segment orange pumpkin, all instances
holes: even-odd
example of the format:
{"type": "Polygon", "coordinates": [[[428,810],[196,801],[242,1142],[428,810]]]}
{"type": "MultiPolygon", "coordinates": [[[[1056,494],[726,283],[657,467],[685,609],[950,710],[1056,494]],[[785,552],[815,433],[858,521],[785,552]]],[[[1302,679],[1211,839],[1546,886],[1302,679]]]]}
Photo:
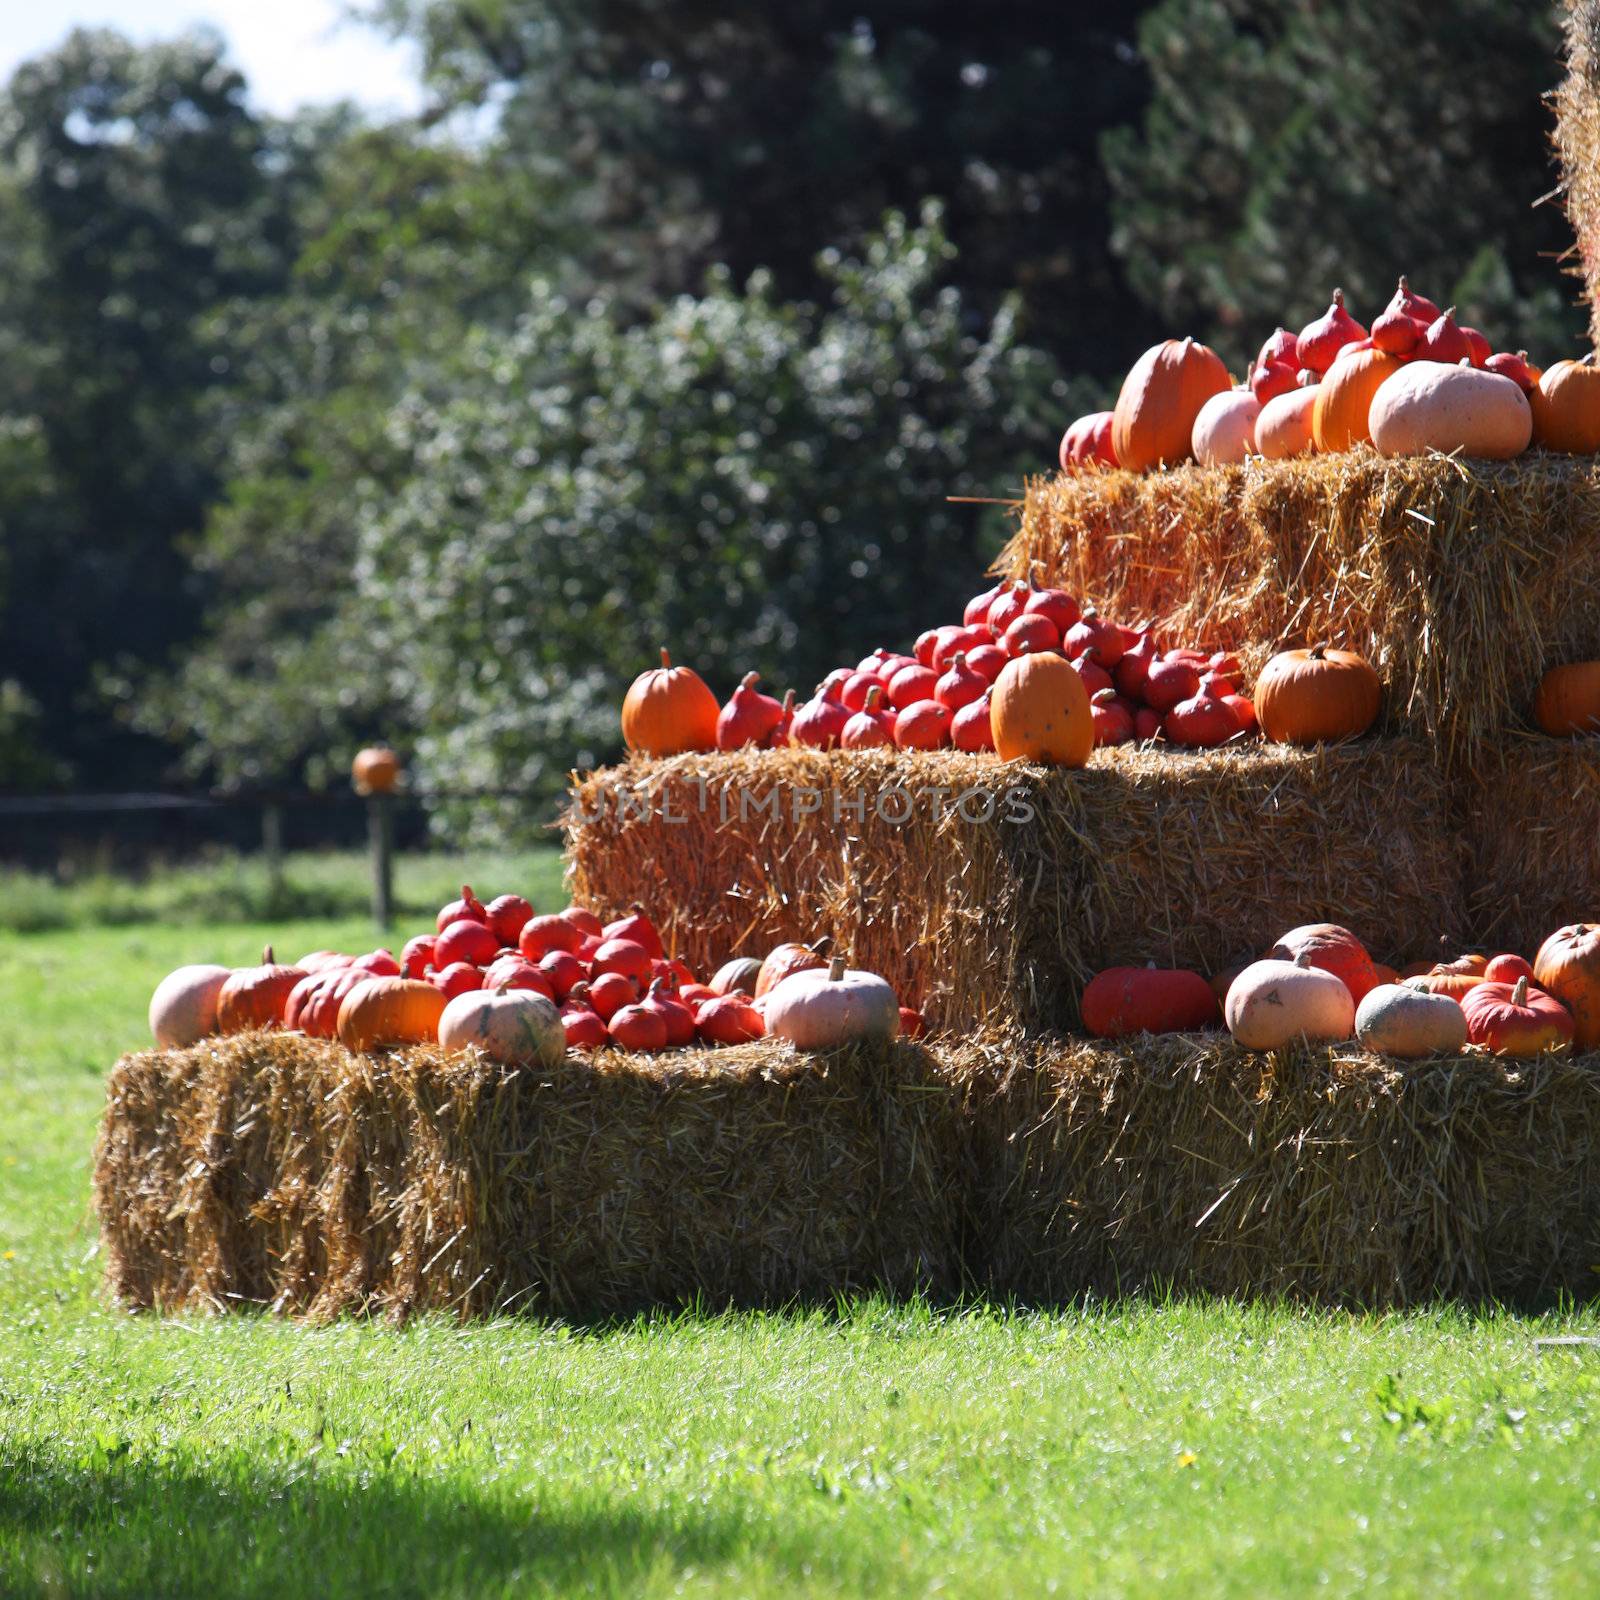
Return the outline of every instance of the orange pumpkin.
{"type": "Polygon", "coordinates": [[[1581,1050],[1600,1049],[1600,924],[1574,924],[1561,928],[1544,940],[1533,962],[1536,981],[1542,989],[1564,1004],[1575,1019],[1575,1040],[1581,1050]]]}
{"type": "Polygon", "coordinates": [[[823,968],[828,965],[826,958],[810,946],[792,942],[779,944],[762,962],[755,981],[754,994],[757,998],[763,996],[789,976],[799,972],[823,968]]]}
{"type": "Polygon", "coordinates": [[[1483,982],[1462,1002],[1469,1042],[1486,1047],[1498,1056],[1525,1057],[1569,1049],[1574,1037],[1574,1019],[1560,1002],[1540,989],[1530,986],[1526,978],[1518,978],[1515,985],[1483,982]]]}
{"type": "Polygon", "coordinates": [[[281,1026],[289,996],[305,974],[301,969],[276,963],[271,945],[264,948],[261,966],[236,970],[222,985],[217,995],[216,1032],[223,1034],[233,1034],[256,1028],[275,1028],[281,1026]]]}
{"type": "Polygon", "coordinates": [[[1542,731],[1554,737],[1566,737],[1600,732],[1600,661],[1586,661],[1550,668],[1541,681],[1535,702],[1535,718],[1542,731]]]}
{"type": "Polygon", "coordinates": [[[1417,992],[1448,997],[1459,1002],[1485,981],[1480,974],[1436,972],[1409,978],[1404,981],[1404,986],[1417,992]]]}
{"type": "Polygon", "coordinates": [[[357,753],[352,762],[352,781],[357,792],[363,794],[384,794],[392,792],[397,786],[401,770],[399,758],[393,750],[385,745],[364,748],[357,753]]]}
{"type": "Polygon", "coordinates": [[[1115,456],[1121,467],[1144,472],[1161,464],[1176,465],[1191,458],[1194,423],[1207,399],[1232,387],[1222,359],[1208,347],[1188,338],[1166,341],[1147,350],[1132,367],[1122,385],[1113,414],[1112,440],[1115,456]]]}
{"type": "Polygon", "coordinates": [[[1400,359],[1377,348],[1341,353],[1316,388],[1312,417],[1312,434],[1317,450],[1327,452],[1347,451],[1358,443],[1370,443],[1369,413],[1372,401],[1382,383],[1405,364],[1400,359]]]}
{"type": "Polygon", "coordinates": [[[1437,962],[1430,970],[1430,975],[1463,975],[1481,978],[1485,976],[1488,965],[1488,957],[1478,953],[1470,953],[1445,961],[1437,962]]]}
{"type": "Polygon", "coordinates": [[[628,750],[659,757],[715,749],[719,707],[710,689],[692,668],[672,666],[667,649],[661,648],[661,667],[641,674],[629,688],[622,709],[622,731],[628,750]]]}
{"type": "Polygon", "coordinates": [[[1289,650],[1272,657],[1258,678],[1254,699],[1259,724],[1266,737],[1274,742],[1307,745],[1365,734],[1377,718],[1381,702],[1381,686],[1375,669],[1359,654],[1318,645],[1308,650],[1289,650]]]}
{"type": "Polygon", "coordinates": [[[1529,397],[1533,414],[1534,442],[1547,450],[1573,454],[1592,454],[1600,449],[1600,370],[1592,353],[1578,361],[1559,360],[1546,369],[1529,397]]]}
{"type": "Polygon", "coordinates": [[[389,1046],[437,1042],[439,1022],[448,1002],[445,994],[432,983],[397,977],[379,977],[358,985],[342,1002],[337,1021],[337,1038],[350,1050],[359,1052],[389,1046]]]}
{"type": "Polygon", "coordinates": [[[1108,968],[1091,979],[1082,994],[1081,1013],[1085,1030],[1097,1038],[1119,1038],[1141,1032],[1155,1034],[1189,1031],[1211,1027],[1219,1020],[1219,1002],[1208,981],[1196,972],[1179,969],[1163,970],[1153,966],[1108,968]]]}
{"type": "Polygon", "coordinates": [[[1360,940],[1347,929],[1335,924],[1311,924],[1298,927],[1283,935],[1266,954],[1265,959],[1294,963],[1304,957],[1312,966],[1331,973],[1345,983],[1355,1002],[1359,1003],[1378,982],[1378,975],[1368,952],[1360,940]]]}
{"type": "Polygon", "coordinates": [[[1023,759],[1071,767],[1085,766],[1094,747],[1094,723],[1089,696],[1082,676],[1064,657],[1051,652],[1034,652],[1008,661],[993,685],[990,696],[991,726],[996,752],[1001,760],[1023,759]]]}

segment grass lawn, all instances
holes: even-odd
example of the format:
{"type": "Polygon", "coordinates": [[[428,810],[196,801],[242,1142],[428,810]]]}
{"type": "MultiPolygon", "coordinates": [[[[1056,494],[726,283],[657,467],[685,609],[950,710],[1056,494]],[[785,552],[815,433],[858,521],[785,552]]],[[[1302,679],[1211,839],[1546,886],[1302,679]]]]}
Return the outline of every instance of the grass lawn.
{"type": "MultiPolygon", "coordinates": [[[[538,1594],[1151,1594],[1587,1595],[1600,1590],[1600,1348],[1536,1349],[1538,1336],[1600,1333],[1594,1312],[1531,1318],[1454,1312],[1369,1319],[1193,1301],[1031,1314],[856,1302],[825,1313],[661,1317],[596,1330],[533,1322],[301,1328],[249,1315],[227,1320],[130,1318],[103,1305],[88,1198],[89,1154],[105,1070],[120,1051],[144,1043],[144,1005],[155,978],[183,960],[250,960],[269,935],[282,953],[373,942],[360,920],[99,925],[70,909],[52,931],[0,933],[0,1073],[8,1089],[0,1131],[0,1595],[483,1596],[538,1594]]],[[[551,855],[472,880],[480,890],[530,886],[541,905],[557,898],[557,865],[551,855]]],[[[423,904],[448,890],[453,871],[419,862],[402,878],[402,895],[423,904]]],[[[296,862],[306,882],[348,866],[296,862]]]]}

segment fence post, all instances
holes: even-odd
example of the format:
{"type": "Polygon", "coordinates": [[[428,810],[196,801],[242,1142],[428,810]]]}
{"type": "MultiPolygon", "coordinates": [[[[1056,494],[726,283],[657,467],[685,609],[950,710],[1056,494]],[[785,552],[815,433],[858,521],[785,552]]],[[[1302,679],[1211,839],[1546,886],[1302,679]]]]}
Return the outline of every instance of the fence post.
{"type": "Polygon", "coordinates": [[[285,884],[283,830],[283,807],[279,802],[270,800],[264,803],[262,813],[262,846],[266,864],[270,903],[276,907],[282,903],[285,884]]]}
{"type": "Polygon", "coordinates": [[[387,793],[373,792],[367,796],[372,884],[372,915],[380,933],[387,931],[392,919],[393,830],[391,797],[387,793]]]}

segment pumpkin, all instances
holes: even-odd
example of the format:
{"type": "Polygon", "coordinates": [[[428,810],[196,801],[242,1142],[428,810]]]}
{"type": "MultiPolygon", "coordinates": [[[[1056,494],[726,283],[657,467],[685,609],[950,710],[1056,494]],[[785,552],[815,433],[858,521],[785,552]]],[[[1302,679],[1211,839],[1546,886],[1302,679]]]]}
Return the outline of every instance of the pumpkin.
{"type": "Polygon", "coordinates": [[[1254,1050],[1276,1050],[1297,1041],[1338,1041],[1350,1037],[1354,1023],[1355,1004],[1348,988],[1338,977],[1311,964],[1304,952],[1293,961],[1266,958],[1245,968],[1230,986],[1225,1005],[1225,1019],[1231,1035],[1243,1047],[1254,1050]]]}
{"type": "Polygon", "coordinates": [[[816,950],[803,944],[788,942],[775,947],[760,965],[754,988],[754,997],[764,996],[790,975],[804,971],[825,968],[828,964],[826,958],[816,950]]]}
{"type": "Polygon", "coordinates": [[[462,961],[456,961],[436,970],[426,979],[449,999],[462,993],[481,989],[483,973],[476,965],[462,961]]]}
{"type": "Polygon", "coordinates": [[[758,692],[759,674],[750,671],[743,678],[726,705],[720,710],[716,731],[716,742],[718,750],[729,751],[748,745],[761,745],[772,733],[782,719],[783,709],[779,700],[758,692]]]}
{"type": "Polygon", "coordinates": [[[565,1042],[569,1048],[590,1051],[600,1048],[608,1042],[609,1034],[605,1021],[585,1004],[572,1004],[562,1010],[562,1020],[565,1042]]]}
{"type": "Polygon", "coordinates": [[[1518,978],[1514,985],[1484,981],[1461,1002],[1470,1042],[1487,1048],[1497,1056],[1524,1057],[1568,1049],[1574,1040],[1574,1019],[1561,1002],[1539,988],[1532,987],[1526,978],[1518,978]]]}
{"type": "Polygon", "coordinates": [[[667,1044],[667,1023],[659,1013],[640,1004],[630,1004],[614,1012],[607,1023],[608,1034],[613,1043],[624,1050],[643,1052],[654,1052],[665,1048],[667,1044]]]}
{"type": "Polygon", "coordinates": [[[487,909],[474,894],[470,886],[463,884],[459,898],[441,907],[436,917],[436,932],[441,933],[456,921],[467,920],[487,925],[488,918],[487,909]]]}
{"type": "Polygon", "coordinates": [[[824,1049],[855,1042],[895,1039],[899,1030],[899,1004],[891,985],[875,974],[847,970],[843,956],[835,955],[825,972],[811,971],[790,975],[767,995],[763,1014],[767,1033],[805,1049],[824,1049]]]}
{"type": "Polygon", "coordinates": [[[1367,338],[1367,330],[1346,310],[1342,289],[1334,288],[1328,311],[1302,329],[1296,340],[1296,358],[1300,368],[1318,374],[1327,373],[1345,346],[1367,338]]]}
{"type": "Polygon", "coordinates": [[[198,964],[180,967],[163,978],[152,994],[148,1010],[148,1024],[156,1044],[163,1049],[186,1048],[216,1030],[219,994],[232,973],[231,969],[216,965],[198,964]]]}
{"type": "Polygon", "coordinates": [[[1194,421],[1191,439],[1192,454],[1201,465],[1210,466],[1242,463],[1247,455],[1255,453],[1254,425],[1261,410],[1261,403],[1250,389],[1232,389],[1212,395],[1205,401],[1194,421]]]}
{"type": "Polygon", "coordinates": [[[1017,657],[1006,665],[990,692],[990,718],[995,751],[1002,760],[1024,759],[1072,767],[1085,766],[1094,745],[1094,726],[1089,697],[1081,676],[1064,657],[1048,652],[1017,657]]]}
{"type": "Polygon", "coordinates": [[[1209,979],[1209,986],[1220,1008],[1225,1003],[1227,994],[1233,982],[1250,962],[1239,962],[1224,968],[1209,979]]]}
{"type": "Polygon", "coordinates": [[[1118,465],[1112,437],[1114,418],[1112,411],[1099,411],[1082,416],[1067,427],[1060,444],[1059,461],[1062,471],[1073,472],[1090,463],[1113,467],[1118,465]]]}
{"type": "Polygon", "coordinates": [[[1341,353],[1314,392],[1315,399],[1312,411],[1312,438],[1319,452],[1343,452],[1360,443],[1370,442],[1369,413],[1375,394],[1388,377],[1402,370],[1405,364],[1400,359],[1379,349],[1341,353]]]}
{"type": "Polygon", "coordinates": [[[516,952],[507,951],[484,971],[481,988],[491,992],[502,988],[521,991],[533,991],[554,1000],[554,987],[546,973],[516,952]]]}
{"type": "Polygon", "coordinates": [[[1459,1003],[1485,980],[1480,974],[1431,971],[1427,974],[1404,979],[1404,986],[1416,992],[1446,998],[1459,1003]]]}
{"type": "Polygon", "coordinates": [[[558,1066],[565,1057],[566,1035],[561,1014],[552,1000],[536,992],[503,987],[495,990],[461,994],[447,1003],[437,1019],[437,1041],[446,1049],[458,1050],[473,1047],[489,1059],[512,1066],[558,1066]]]}
{"type": "Polygon", "coordinates": [[[1194,423],[1206,400],[1231,388],[1231,381],[1220,357],[1208,347],[1188,338],[1165,341],[1144,352],[1126,376],[1113,411],[1112,449],[1120,466],[1136,471],[1146,471],[1160,464],[1176,465],[1191,458],[1194,423]]]}
{"type": "Polygon", "coordinates": [[[600,931],[604,940],[629,940],[641,947],[651,959],[659,959],[665,957],[665,948],[658,932],[641,902],[634,901],[625,915],[605,924],[600,931]]]}
{"type": "Polygon", "coordinates": [[[291,992],[285,1006],[284,1027],[290,1030],[297,1030],[310,1037],[329,1039],[336,1037],[339,1012],[345,998],[356,988],[375,975],[352,967],[314,973],[301,980],[291,992]]]}
{"type": "Polygon", "coordinates": [[[709,1044],[726,1045],[745,1043],[764,1036],[766,1029],[761,1013],[754,1008],[746,994],[736,992],[722,995],[703,1004],[694,1015],[698,1038],[709,1044]]]}
{"type": "Polygon", "coordinates": [[[290,993],[306,974],[298,968],[276,964],[270,944],[264,949],[261,966],[232,971],[217,993],[216,1032],[233,1035],[253,1028],[274,1028],[280,1026],[290,993]]]}
{"type": "Polygon", "coordinates": [[[1489,959],[1481,953],[1467,953],[1452,959],[1436,962],[1429,970],[1431,975],[1466,975],[1480,978],[1485,975],[1489,959]]]}
{"type": "Polygon", "coordinates": [[[396,977],[371,978],[351,991],[341,1003],[337,1023],[337,1038],[350,1050],[360,1052],[383,1047],[437,1042],[440,1020],[449,1002],[443,992],[432,983],[396,977]]]}
{"type": "Polygon", "coordinates": [[[581,930],[564,914],[533,915],[522,927],[517,941],[520,952],[531,960],[540,961],[546,955],[554,951],[570,952],[575,951],[582,937],[581,930]]]}
{"type": "Polygon", "coordinates": [[[606,973],[618,973],[641,984],[648,982],[652,975],[651,958],[645,947],[632,938],[606,938],[596,950],[591,962],[591,973],[596,976],[606,973]]]}
{"type": "MultiPolygon", "coordinates": [[[[347,954],[325,950],[318,950],[299,957],[292,964],[305,973],[312,974],[325,970],[351,966],[355,958],[347,954]]],[[[432,941],[427,939],[430,950],[432,941]]],[[[411,949],[408,943],[407,950],[411,949]]]]}
{"type": "Polygon", "coordinates": [[[667,649],[661,648],[661,667],[641,674],[627,690],[621,716],[623,738],[628,750],[652,756],[667,756],[693,751],[708,751],[716,747],[719,708],[714,694],[693,669],[672,666],[667,649]]]}
{"type": "Polygon", "coordinates": [[[1565,926],[1547,937],[1537,953],[1533,965],[1538,986],[1563,1004],[1571,1013],[1575,1022],[1575,1041],[1581,1050],[1600,1049],[1600,924],[1581,923],[1565,926]]]}
{"type": "Polygon", "coordinates": [[[663,978],[657,978],[651,985],[648,992],[640,1003],[641,1007],[657,1014],[665,1024],[667,1046],[680,1048],[693,1042],[695,1035],[695,1015],[663,978]]]}
{"type": "Polygon", "coordinates": [[[1180,969],[1160,970],[1153,965],[1145,967],[1128,966],[1106,969],[1091,979],[1082,994],[1081,1011],[1084,1028],[1097,1038],[1117,1038],[1136,1033],[1164,1033],[1190,1031],[1214,1025],[1219,1015],[1218,1001],[1209,983],[1198,973],[1180,969]]]}
{"type": "Polygon", "coordinates": [[[384,744],[360,749],[353,759],[351,771],[353,785],[360,794],[387,794],[393,792],[398,785],[401,769],[399,758],[393,750],[384,744]]]}
{"type": "Polygon", "coordinates": [[[1255,424],[1254,434],[1257,452],[1267,459],[1286,459],[1310,453],[1314,448],[1313,425],[1317,386],[1298,388],[1270,399],[1264,404],[1255,424]]]}
{"type": "Polygon", "coordinates": [[[464,918],[448,925],[435,939],[434,964],[439,970],[459,962],[481,967],[495,960],[501,949],[500,941],[486,924],[464,918]]]}
{"type": "Polygon", "coordinates": [[[571,952],[564,950],[552,950],[538,960],[538,970],[545,975],[557,999],[565,999],[577,985],[585,981],[586,973],[583,963],[571,952]]]}
{"type": "Polygon", "coordinates": [[[1566,737],[1600,732],[1600,661],[1585,661],[1550,668],[1542,678],[1535,701],[1535,718],[1542,731],[1554,737],[1566,737]]]}
{"type": "Polygon", "coordinates": [[[1559,360],[1544,371],[1530,397],[1532,412],[1534,441],[1543,448],[1568,454],[1592,454],[1600,449],[1600,370],[1592,353],[1578,361],[1559,360]]]}
{"type": "Polygon", "coordinates": [[[1460,452],[1470,457],[1508,459],[1523,453],[1531,440],[1533,424],[1528,398],[1512,379],[1465,364],[1453,366],[1417,359],[1385,379],[1372,400],[1369,415],[1371,442],[1382,455],[1395,456],[1460,452]]]}
{"type": "Polygon", "coordinates": [[[753,997],[763,964],[751,958],[734,958],[723,964],[711,978],[709,988],[719,996],[740,992],[753,997]]]}
{"type": "Polygon", "coordinates": [[[1288,962],[1297,961],[1303,954],[1312,966],[1338,977],[1349,990],[1353,1000],[1358,1003],[1377,983],[1377,974],[1368,951],[1354,934],[1339,925],[1323,923],[1300,926],[1283,935],[1266,954],[1266,958],[1288,962]]]}
{"type": "Polygon", "coordinates": [[[524,897],[514,894],[503,894],[490,901],[485,908],[487,926],[496,936],[502,946],[517,947],[521,931],[534,914],[534,907],[524,897]]]}
{"type": "Polygon", "coordinates": [[[1487,962],[1482,975],[1486,981],[1514,984],[1518,977],[1525,977],[1531,982],[1537,982],[1533,966],[1521,954],[1503,953],[1497,955],[1487,962]]]}
{"type": "Polygon", "coordinates": [[[1284,651],[1270,659],[1258,678],[1253,702],[1262,732],[1272,741],[1305,746],[1365,734],[1377,718],[1381,702],[1381,684],[1372,666],[1359,654],[1318,645],[1308,649],[1284,651]]]}
{"type": "Polygon", "coordinates": [[[1355,1034],[1369,1051],[1404,1059],[1457,1053],[1467,1040],[1467,1023],[1461,1006],[1450,997],[1416,991],[1400,985],[1385,983],[1372,988],[1359,1003],[1355,1015],[1355,1034]]]}

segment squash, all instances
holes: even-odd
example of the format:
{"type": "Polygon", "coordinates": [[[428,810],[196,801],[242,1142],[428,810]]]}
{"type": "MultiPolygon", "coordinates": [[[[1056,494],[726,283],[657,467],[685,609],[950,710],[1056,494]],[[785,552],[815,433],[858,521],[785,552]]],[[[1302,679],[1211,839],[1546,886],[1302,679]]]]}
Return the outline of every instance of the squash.
{"type": "Polygon", "coordinates": [[[751,958],[734,958],[724,963],[711,978],[709,988],[718,996],[739,992],[753,997],[763,964],[751,958]]]}
{"type": "Polygon", "coordinates": [[[1135,471],[1146,471],[1159,465],[1177,465],[1191,458],[1194,424],[1206,400],[1231,388],[1231,381],[1221,358],[1208,347],[1190,339],[1165,341],[1144,352],[1124,379],[1113,413],[1112,449],[1120,466],[1135,471]]]}
{"type": "Polygon", "coordinates": [[[280,1026],[289,997],[298,982],[307,975],[300,969],[276,963],[270,944],[264,949],[261,966],[233,971],[219,989],[217,998],[216,1031],[223,1034],[234,1034],[254,1028],[275,1028],[280,1026]]]}
{"type": "Polygon", "coordinates": [[[351,771],[353,785],[357,792],[364,795],[392,793],[398,785],[401,769],[399,758],[393,750],[384,744],[360,749],[353,759],[351,771]]]}
{"type": "Polygon", "coordinates": [[[1357,1004],[1378,982],[1378,976],[1368,951],[1354,934],[1339,925],[1323,923],[1300,926],[1283,935],[1266,953],[1265,959],[1294,962],[1304,955],[1312,966],[1331,973],[1343,981],[1357,1004]]]}
{"type": "Polygon", "coordinates": [[[1195,419],[1191,438],[1192,454],[1201,465],[1210,466],[1242,463],[1247,455],[1255,453],[1254,426],[1262,405],[1249,389],[1231,389],[1213,395],[1205,401],[1195,419]]]}
{"type": "Polygon", "coordinates": [[[1129,966],[1106,969],[1091,979],[1082,994],[1081,1011],[1084,1028],[1097,1038],[1117,1038],[1141,1032],[1155,1034],[1190,1031],[1214,1025],[1219,1017],[1219,1003],[1208,981],[1196,972],[1178,969],[1159,969],[1152,965],[1144,967],[1129,966]]]}
{"type": "Polygon", "coordinates": [[[825,1049],[850,1043],[893,1040],[899,1033],[899,1004],[893,989],[883,978],[871,973],[847,970],[842,956],[835,955],[826,972],[802,972],[787,978],[767,995],[763,1014],[766,1032],[804,1049],[825,1049]]]}
{"type": "Polygon", "coordinates": [[[1575,1040],[1581,1051],[1600,1049],[1600,924],[1579,923],[1563,927],[1549,936],[1538,950],[1533,963],[1535,977],[1539,987],[1566,1006],[1575,1020],[1575,1040]]]}
{"type": "Polygon", "coordinates": [[[1319,452],[1341,452],[1371,440],[1369,414],[1374,396],[1387,378],[1403,369],[1405,362],[1379,349],[1341,352],[1313,392],[1312,437],[1319,452]]]}
{"type": "Polygon", "coordinates": [[[1592,454],[1600,449],[1600,367],[1596,366],[1593,352],[1578,361],[1564,360],[1555,362],[1544,371],[1530,397],[1534,442],[1544,449],[1571,454],[1592,454]]]}
{"type": "Polygon", "coordinates": [[[1558,1000],[1519,977],[1514,985],[1483,982],[1462,1002],[1470,1042],[1485,1047],[1497,1056],[1524,1057],[1569,1049],[1574,1037],[1574,1018],[1558,1000]]]}
{"type": "Polygon", "coordinates": [[[1255,422],[1254,434],[1257,452],[1266,459],[1286,459],[1311,453],[1314,448],[1314,411],[1319,385],[1295,389],[1267,400],[1255,422]]]}
{"type": "Polygon", "coordinates": [[[1091,463],[1113,468],[1118,465],[1112,440],[1113,412],[1099,411],[1081,417],[1068,426],[1060,443],[1059,462],[1063,472],[1074,472],[1091,463]]]}
{"type": "Polygon", "coordinates": [[[712,691],[691,668],[672,666],[667,649],[661,648],[661,667],[641,674],[628,689],[621,713],[622,733],[628,750],[656,757],[715,749],[720,708],[712,691]]]}
{"type": "Polygon", "coordinates": [[[803,944],[788,942],[776,946],[761,964],[754,986],[754,997],[763,997],[786,978],[799,972],[826,968],[829,962],[818,950],[803,944]]]}
{"type": "Polygon", "coordinates": [[[996,754],[1003,760],[1030,760],[1071,767],[1086,766],[1094,744],[1094,724],[1089,696],[1082,677],[1064,657],[1045,651],[1021,656],[1007,663],[989,693],[991,726],[996,754]]]}
{"type": "MultiPolygon", "coordinates": [[[[448,1003],[445,994],[430,982],[395,977],[370,978],[351,991],[342,1002],[337,1021],[337,1037],[350,1051],[361,1052],[383,1047],[437,1042],[439,1023],[448,1003]]],[[[476,993],[457,998],[479,999],[476,993]]]]}
{"type": "Polygon", "coordinates": [[[1485,981],[1482,974],[1442,972],[1436,970],[1426,974],[1404,979],[1404,986],[1416,992],[1450,999],[1458,1003],[1485,981]]]}
{"type": "Polygon", "coordinates": [[[1360,654],[1317,645],[1308,650],[1288,650],[1271,658],[1258,677],[1254,698],[1257,719],[1264,735],[1273,742],[1304,745],[1361,736],[1376,722],[1381,703],[1381,685],[1375,670],[1360,654]]]}
{"type": "Polygon", "coordinates": [[[1468,362],[1454,367],[1419,359],[1408,364],[1384,380],[1372,400],[1369,415],[1371,442],[1382,455],[1395,456],[1460,452],[1468,456],[1490,459],[1511,459],[1526,450],[1532,435],[1533,421],[1528,399],[1512,379],[1472,367],[1468,362]]]}
{"type": "Polygon", "coordinates": [[[1532,964],[1519,954],[1500,953],[1487,962],[1483,974],[1485,981],[1514,984],[1517,978],[1524,977],[1531,982],[1537,981],[1532,964]]]}
{"type": "Polygon", "coordinates": [[[748,996],[741,992],[730,992],[707,1002],[697,1009],[695,1019],[697,1036],[705,1043],[716,1045],[730,1045],[748,1042],[764,1036],[766,1029],[761,1013],[752,1005],[748,996]]]}
{"type": "Polygon", "coordinates": [[[152,994],[148,1009],[148,1024],[156,1044],[163,1049],[186,1048],[214,1032],[217,1025],[218,998],[223,987],[232,974],[231,969],[218,965],[198,964],[180,967],[163,978],[152,994]]]}
{"type": "Polygon", "coordinates": [[[452,998],[437,1017],[437,1041],[446,1049],[476,1048],[488,1059],[514,1066],[558,1066],[565,1057],[566,1035],[561,1013],[551,999],[531,990],[501,987],[491,991],[467,992],[452,998]]]}
{"type": "Polygon", "coordinates": [[[1347,987],[1339,978],[1312,965],[1303,953],[1293,962],[1267,958],[1245,967],[1229,988],[1224,1014],[1230,1033],[1242,1047],[1253,1050],[1275,1050],[1301,1040],[1309,1042],[1345,1040],[1352,1034],[1356,1006],[1347,987]]]}
{"type": "Polygon", "coordinates": [[[1542,678],[1535,701],[1535,718],[1542,731],[1555,738],[1600,733],[1600,661],[1585,661],[1550,668],[1542,678]]]}
{"type": "Polygon", "coordinates": [[[1376,1053],[1406,1059],[1458,1053],[1467,1040],[1467,1022],[1459,1003],[1445,996],[1423,993],[1396,984],[1384,983],[1372,988],[1359,1003],[1355,1016],[1356,1035],[1364,1047],[1376,1053]]]}
{"type": "Polygon", "coordinates": [[[345,998],[357,987],[376,975],[353,967],[346,967],[311,973],[300,981],[291,992],[285,1006],[284,1025],[287,1030],[302,1032],[309,1037],[330,1039],[336,1036],[339,1011],[345,998]]]}

